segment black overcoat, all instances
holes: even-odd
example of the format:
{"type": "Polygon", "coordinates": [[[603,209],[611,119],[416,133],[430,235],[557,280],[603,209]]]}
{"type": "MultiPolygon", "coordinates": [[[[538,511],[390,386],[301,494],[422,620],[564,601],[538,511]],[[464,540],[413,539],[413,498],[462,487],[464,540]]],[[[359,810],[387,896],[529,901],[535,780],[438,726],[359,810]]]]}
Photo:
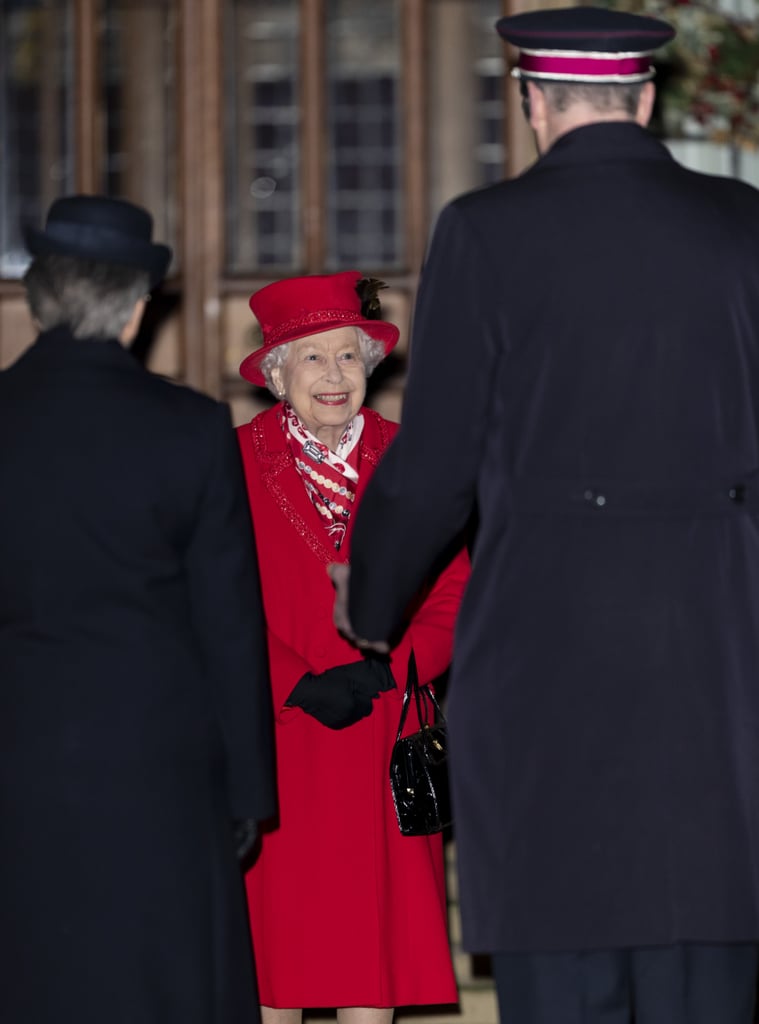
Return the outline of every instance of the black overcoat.
{"type": "Polygon", "coordinates": [[[266,818],[273,810],[268,682],[256,564],[240,462],[227,408],[211,399],[147,373],[116,341],[76,341],[62,328],[44,333],[0,379],[0,927],[0,1021],[14,1024],[250,1024],[258,1010],[242,886],[231,830],[231,818],[266,818]]]}
{"type": "Polygon", "coordinates": [[[352,548],[352,619],[359,636],[386,636],[427,567],[476,506],[479,516],[471,579],[459,617],[449,707],[464,939],[469,950],[556,950],[759,938],[759,193],[743,183],[688,172],[646,131],[631,123],[587,125],[564,136],[523,176],[457,199],[443,211],[434,234],[417,302],[409,382],[401,432],[373,478],[358,513],[352,548]]]}

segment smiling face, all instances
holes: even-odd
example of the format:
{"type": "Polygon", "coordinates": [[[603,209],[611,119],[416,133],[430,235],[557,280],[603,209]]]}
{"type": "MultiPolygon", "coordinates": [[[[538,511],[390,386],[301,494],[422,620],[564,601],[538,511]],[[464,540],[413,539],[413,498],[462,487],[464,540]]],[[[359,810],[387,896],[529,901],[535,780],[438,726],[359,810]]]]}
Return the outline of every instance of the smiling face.
{"type": "Polygon", "coordinates": [[[290,344],[285,365],[271,369],[271,378],[276,388],[281,391],[307,429],[334,451],[349,422],[360,409],[366,393],[366,374],[360,352],[356,330],[352,327],[341,327],[326,332],[299,339],[290,344]]]}

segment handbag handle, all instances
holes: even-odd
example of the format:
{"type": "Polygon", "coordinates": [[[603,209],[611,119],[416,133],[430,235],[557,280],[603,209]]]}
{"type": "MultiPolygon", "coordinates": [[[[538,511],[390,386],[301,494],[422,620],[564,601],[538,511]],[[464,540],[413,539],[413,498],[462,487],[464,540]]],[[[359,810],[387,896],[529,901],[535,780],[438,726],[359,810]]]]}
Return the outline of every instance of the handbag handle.
{"type": "Polygon", "coordinates": [[[401,712],[396,741],[400,740],[407,716],[412,693],[416,702],[418,719],[421,728],[429,727],[428,714],[428,700],[434,709],[434,724],[445,723],[445,719],[436,697],[428,684],[420,687],[418,679],[418,671],[414,652],[412,648],[409,656],[406,688],[404,693],[401,712]],[[422,705],[424,705],[424,713],[422,713],[422,705]]]}

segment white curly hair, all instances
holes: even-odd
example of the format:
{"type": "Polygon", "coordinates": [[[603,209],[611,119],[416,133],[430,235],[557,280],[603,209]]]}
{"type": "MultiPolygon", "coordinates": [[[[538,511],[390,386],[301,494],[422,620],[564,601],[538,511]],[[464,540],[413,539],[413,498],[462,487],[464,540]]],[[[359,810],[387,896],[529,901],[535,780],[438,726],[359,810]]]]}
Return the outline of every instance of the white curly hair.
{"type": "MultiPolygon", "coordinates": [[[[371,337],[363,328],[355,327],[358,342],[360,356],[367,379],[385,357],[385,348],[383,342],[371,337]]],[[[261,360],[260,369],[265,379],[267,387],[274,396],[280,399],[281,395],[273,383],[271,374],[273,369],[285,366],[290,350],[295,341],[276,346],[261,360]]]]}

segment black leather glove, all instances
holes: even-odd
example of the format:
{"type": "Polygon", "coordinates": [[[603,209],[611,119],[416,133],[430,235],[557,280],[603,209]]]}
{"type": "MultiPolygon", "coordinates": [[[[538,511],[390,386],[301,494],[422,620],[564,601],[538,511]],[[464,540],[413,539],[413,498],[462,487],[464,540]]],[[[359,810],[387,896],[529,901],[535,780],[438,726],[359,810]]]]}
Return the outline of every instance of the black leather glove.
{"type": "Polygon", "coordinates": [[[391,672],[388,659],[379,655],[369,654],[364,656],[363,661],[335,667],[322,674],[322,677],[339,678],[346,676],[352,680],[355,691],[367,696],[374,697],[380,693],[396,688],[396,684],[391,672]]]}
{"type": "Polygon", "coordinates": [[[320,674],[306,673],[296,685],[286,701],[287,706],[297,706],[326,726],[333,729],[346,728],[370,714],[373,708],[372,700],[380,693],[396,687],[387,659],[372,656],[355,663],[337,666],[320,674]]]}
{"type": "Polygon", "coordinates": [[[257,823],[255,819],[239,819],[232,822],[234,839],[238,861],[244,862],[252,850],[258,835],[257,823]]]}

